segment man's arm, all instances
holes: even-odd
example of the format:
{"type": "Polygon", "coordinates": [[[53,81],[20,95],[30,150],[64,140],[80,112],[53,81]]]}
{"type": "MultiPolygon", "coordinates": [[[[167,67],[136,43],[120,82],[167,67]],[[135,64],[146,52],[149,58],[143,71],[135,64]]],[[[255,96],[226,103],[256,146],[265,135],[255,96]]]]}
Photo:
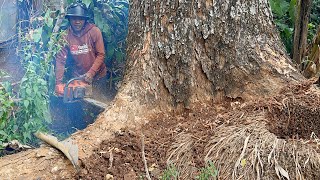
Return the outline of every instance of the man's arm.
{"type": "Polygon", "coordinates": [[[102,34],[99,28],[94,28],[93,36],[95,44],[96,56],[95,60],[92,66],[88,72],[88,75],[92,77],[90,78],[94,77],[100,68],[104,61],[105,55],[105,51],[102,34]]]}

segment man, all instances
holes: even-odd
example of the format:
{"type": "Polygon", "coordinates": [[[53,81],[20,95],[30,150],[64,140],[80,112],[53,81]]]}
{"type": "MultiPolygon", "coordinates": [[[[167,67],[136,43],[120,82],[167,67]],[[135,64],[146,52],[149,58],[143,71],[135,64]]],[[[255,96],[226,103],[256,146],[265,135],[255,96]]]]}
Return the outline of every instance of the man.
{"type": "MultiPolygon", "coordinates": [[[[56,57],[56,82],[55,93],[59,96],[63,95],[63,83],[64,75],[66,80],[70,78],[82,76],[84,81],[93,85],[93,92],[98,91],[100,92],[103,85],[107,86],[105,77],[107,70],[104,62],[105,52],[102,34],[98,27],[88,22],[89,16],[88,10],[83,2],[75,2],[67,8],[66,18],[69,20],[71,26],[67,30],[67,35],[64,37],[67,42],[67,46],[63,47],[56,57]],[[64,71],[67,66],[67,72],[64,71]]],[[[71,126],[77,129],[82,129],[87,125],[83,120],[85,117],[81,103],[79,102],[61,104],[61,99],[52,98],[51,103],[51,110],[60,110],[59,112],[66,122],[62,124],[56,121],[54,126],[69,126],[71,126]],[[64,108],[57,108],[62,107],[64,108]]],[[[69,132],[73,132],[73,128],[69,132]]]]}
{"type": "Polygon", "coordinates": [[[103,39],[102,34],[98,27],[88,22],[89,17],[88,10],[86,7],[86,5],[81,2],[75,2],[68,7],[66,17],[69,21],[71,26],[67,29],[67,33],[66,37],[67,45],[57,54],[56,59],[56,94],[62,94],[59,91],[59,87],[62,83],[65,70],[66,64],[68,64],[68,69],[70,69],[72,77],[77,77],[82,76],[86,82],[90,84],[94,81],[95,82],[102,78],[106,76],[107,71],[106,66],[104,62],[105,53],[103,39]]]}

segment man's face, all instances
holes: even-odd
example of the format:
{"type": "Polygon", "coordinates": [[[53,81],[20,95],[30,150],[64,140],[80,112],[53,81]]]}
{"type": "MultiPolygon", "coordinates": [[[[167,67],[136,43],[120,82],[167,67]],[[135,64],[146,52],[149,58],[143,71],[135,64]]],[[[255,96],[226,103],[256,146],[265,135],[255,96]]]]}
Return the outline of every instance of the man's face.
{"type": "Polygon", "coordinates": [[[86,22],[85,18],[81,17],[72,17],[72,15],[69,19],[72,29],[76,32],[80,32],[84,26],[85,24],[85,20],[86,22]]]}

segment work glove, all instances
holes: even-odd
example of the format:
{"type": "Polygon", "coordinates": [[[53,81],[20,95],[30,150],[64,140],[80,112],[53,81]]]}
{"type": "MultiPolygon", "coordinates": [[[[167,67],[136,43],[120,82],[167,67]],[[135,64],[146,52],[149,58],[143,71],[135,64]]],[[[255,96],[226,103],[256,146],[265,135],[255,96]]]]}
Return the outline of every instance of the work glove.
{"type": "Polygon", "coordinates": [[[82,78],[83,76],[83,80],[88,83],[91,84],[92,84],[93,78],[93,76],[89,73],[87,73],[81,76],[82,78]]]}
{"type": "Polygon", "coordinates": [[[63,94],[64,88],[64,84],[56,84],[55,89],[55,95],[60,96],[64,95],[63,94]]]}

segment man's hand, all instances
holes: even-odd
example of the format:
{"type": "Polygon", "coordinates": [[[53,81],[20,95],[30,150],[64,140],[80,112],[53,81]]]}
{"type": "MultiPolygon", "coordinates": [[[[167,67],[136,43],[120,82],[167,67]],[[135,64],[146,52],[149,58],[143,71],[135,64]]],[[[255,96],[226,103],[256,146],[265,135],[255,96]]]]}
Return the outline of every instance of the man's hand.
{"type": "Polygon", "coordinates": [[[89,73],[87,73],[83,75],[82,76],[85,82],[90,83],[88,84],[92,84],[93,78],[93,76],[89,73]]]}
{"type": "Polygon", "coordinates": [[[64,89],[64,86],[66,85],[62,84],[57,84],[55,87],[55,94],[58,96],[63,96],[64,92],[63,93],[64,89]]]}

